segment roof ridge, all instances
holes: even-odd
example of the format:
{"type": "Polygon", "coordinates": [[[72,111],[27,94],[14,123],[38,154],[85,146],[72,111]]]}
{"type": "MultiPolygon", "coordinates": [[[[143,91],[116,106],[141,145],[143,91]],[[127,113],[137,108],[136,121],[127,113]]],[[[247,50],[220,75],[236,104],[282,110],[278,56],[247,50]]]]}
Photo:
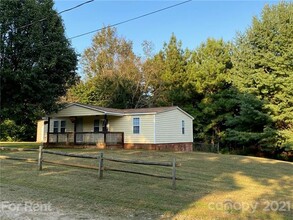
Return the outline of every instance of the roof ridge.
{"type": "Polygon", "coordinates": [[[175,109],[180,108],[177,106],[169,106],[153,107],[135,108],[122,109],[114,108],[103,107],[89,104],[85,104],[76,102],[74,103],[70,103],[70,105],[74,104],[97,110],[102,111],[106,113],[108,112],[111,113],[128,114],[135,113],[139,114],[140,113],[160,113],[175,109]]]}

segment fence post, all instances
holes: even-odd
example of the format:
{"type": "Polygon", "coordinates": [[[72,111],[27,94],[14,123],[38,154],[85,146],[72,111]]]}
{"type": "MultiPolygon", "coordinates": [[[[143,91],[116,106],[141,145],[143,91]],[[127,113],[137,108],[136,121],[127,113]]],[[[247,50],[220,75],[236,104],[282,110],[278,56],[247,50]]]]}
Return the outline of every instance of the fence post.
{"type": "Polygon", "coordinates": [[[100,153],[99,162],[99,168],[98,173],[99,179],[102,179],[103,177],[103,168],[104,170],[103,161],[103,152],[100,153]]]}
{"type": "Polygon", "coordinates": [[[39,147],[38,164],[39,170],[40,172],[42,169],[43,154],[43,146],[42,145],[40,146],[39,147]]]}
{"type": "Polygon", "coordinates": [[[219,154],[220,153],[219,146],[219,141],[217,144],[217,153],[219,154]]]}
{"type": "Polygon", "coordinates": [[[176,187],[176,158],[173,158],[172,167],[172,187],[175,191],[176,187]]]}

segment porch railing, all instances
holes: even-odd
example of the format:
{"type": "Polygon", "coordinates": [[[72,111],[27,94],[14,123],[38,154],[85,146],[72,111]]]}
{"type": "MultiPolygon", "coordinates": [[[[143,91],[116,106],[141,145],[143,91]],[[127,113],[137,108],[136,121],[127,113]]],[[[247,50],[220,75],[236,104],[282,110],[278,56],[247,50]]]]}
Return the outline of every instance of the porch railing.
{"type": "MultiPolygon", "coordinates": [[[[104,132],[78,132],[52,133],[50,131],[49,136],[49,143],[72,144],[72,143],[79,144],[91,144],[104,143],[104,132]]],[[[123,145],[124,141],[124,133],[122,132],[107,132],[106,135],[106,144],[111,145],[123,145]]]]}

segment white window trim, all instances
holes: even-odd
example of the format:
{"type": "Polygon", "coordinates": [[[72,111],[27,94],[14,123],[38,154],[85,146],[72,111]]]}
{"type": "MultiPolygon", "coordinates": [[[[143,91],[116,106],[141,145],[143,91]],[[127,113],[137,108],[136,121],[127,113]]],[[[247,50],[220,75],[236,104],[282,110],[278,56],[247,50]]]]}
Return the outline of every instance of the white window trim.
{"type": "Polygon", "coordinates": [[[133,117],[132,122],[132,133],[135,135],[139,135],[141,132],[141,126],[140,117],[133,117]],[[138,126],[139,130],[139,132],[137,133],[134,132],[134,126],[138,126]],[[134,125],[134,119],[138,119],[138,125],[134,125]]]}
{"type": "Polygon", "coordinates": [[[55,119],[54,121],[53,119],[50,125],[50,132],[52,128],[52,132],[54,133],[54,129],[57,128],[57,133],[61,133],[61,129],[63,128],[65,129],[65,133],[66,133],[68,128],[67,125],[68,127],[67,120],[65,119],[55,119]],[[65,127],[62,127],[61,125],[64,120],[65,123],[65,127]],[[55,127],[55,123],[57,123],[57,127],[55,127]]]}
{"type": "Polygon", "coordinates": [[[60,120],[60,124],[59,122],[60,128],[60,134],[62,129],[63,128],[64,128],[64,133],[66,133],[66,128],[67,124],[66,120],[60,120]],[[62,122],[65,122],[65,127],[63,127],[62,126],[62,122]]]}
{"type": "Polygon", "coordinates": [[[58,134],[60,131],[60,123],[62,123],[58,120],[54,120],[53,123],[53,133],[56,133],[55,130],[55,128],[57,128],[57,132],[58,134]],[[54,125],[57,123],[57,126],[54,125]]]}

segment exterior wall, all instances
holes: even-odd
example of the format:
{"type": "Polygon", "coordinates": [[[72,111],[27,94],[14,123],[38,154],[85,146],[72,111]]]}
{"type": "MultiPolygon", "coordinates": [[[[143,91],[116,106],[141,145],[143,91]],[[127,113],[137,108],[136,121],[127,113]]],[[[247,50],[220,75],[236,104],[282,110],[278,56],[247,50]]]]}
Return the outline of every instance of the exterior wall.
{"type": "Polygon", "coordinates": [[[134,144],[128,143],[124,144],[124,149],[137,149],[154,150],[173,151],[193,151],[193,144],[192,142],[188,143],[187,142],[185,143],[174,143],[156,144],[134,144]]]}
{"type": "Polygon", "coordinates": [[[59,111],[58,113],[50,115],[50,117],[62,117],[79,116],[90,116],[99,115],[103,115],[104,113],[96,111],[82,107],[77,106],[73,105],[59,111]]]}
{"type": "Polygon", "coordinates": [[[36,141],[37,143],[41,143],[44,142],[44,138],[45,132],[44,133],[45,127],[44,122],[46,121],[42,120],[39,120],[37,123],[37,136],[36,141]]]}
{"type": "MultiPolygon", "coordinates": [[[[94,132],[94,120],[97,119],[99,120],[99,131],[101,132],[103,128],[102,129],[103,124],[102,121],[104,117],[105,116],[86,116],[81,118],[83,118],[83,127],[82,132],[94,132]]],[[[74,126],[73,128],[72,132],[74,130],[74,126]]],[[[111,123],[110,121],[107,123],[111,123]]]]}
{"type": "Polygon", "coordinates": [[[154,143],[154,115],[145,115],[141,114],[141,115],[130,116],[116,117],[109,117],[109,131],[112,132],[124,132],[124,143],[154,143]],[[133,134],[133,118],[140,118],[140,133],[138,134],[133,134]]]}
{"type": "Polygon", "coordinates": [[[165,143],[178,143],[193,142],[193,124],[192,119],[178,109],[174,110],[157,114],[155,120],[155,126],[156,138],[155,142],[156,144],[165,143]],[[185,132],[186,133],[182,134],[182,120],[184,120],[185,126],[185,132]]]}
{"type": "MultiPolygon", "coordinates": [[[[126,149],[143,149],[164,150],[187,151],[192,151],[193,133],[193,123],[190,117],[179,109],[170,110],[170,111],[154,114],[137,114],[121,116],[108,116],[108,132],[124,132],[124,145],[126,149]],[[133,118],[140,118],[140,134],[134,134],[133,132],[133,118]],[[185,131],[182,135],[182,119],[185,123],[185,131]]],[[[65,132],[74,132],[74,125],[69,118],[71,115],[79,118],[83,118],[82,130],[78,131],[89,132],[94,132],[94,119],[100,119],[99,130],[102,131],[104,114],[99,115],[99,112],[81,107],[77,106],[71,106],[58,112],[55,116],[51,114],[50,127],[50,132],[53,132],[54,125],[54,121],[59,121],[59,127],[58,132],[60,132],[61,121],[66,121],[66,128],[65,132]]],[[[44,124],[44,120],[38,122],[37,137],[37,142],[46,142],[47,128],[47,124],[44,124]]]]}
{"type": "Polygon", "coordinates": [[[83,117],[83,132],[94,132],[94,121],[96,117],[90,116],[92,117],[83,117]]]}

